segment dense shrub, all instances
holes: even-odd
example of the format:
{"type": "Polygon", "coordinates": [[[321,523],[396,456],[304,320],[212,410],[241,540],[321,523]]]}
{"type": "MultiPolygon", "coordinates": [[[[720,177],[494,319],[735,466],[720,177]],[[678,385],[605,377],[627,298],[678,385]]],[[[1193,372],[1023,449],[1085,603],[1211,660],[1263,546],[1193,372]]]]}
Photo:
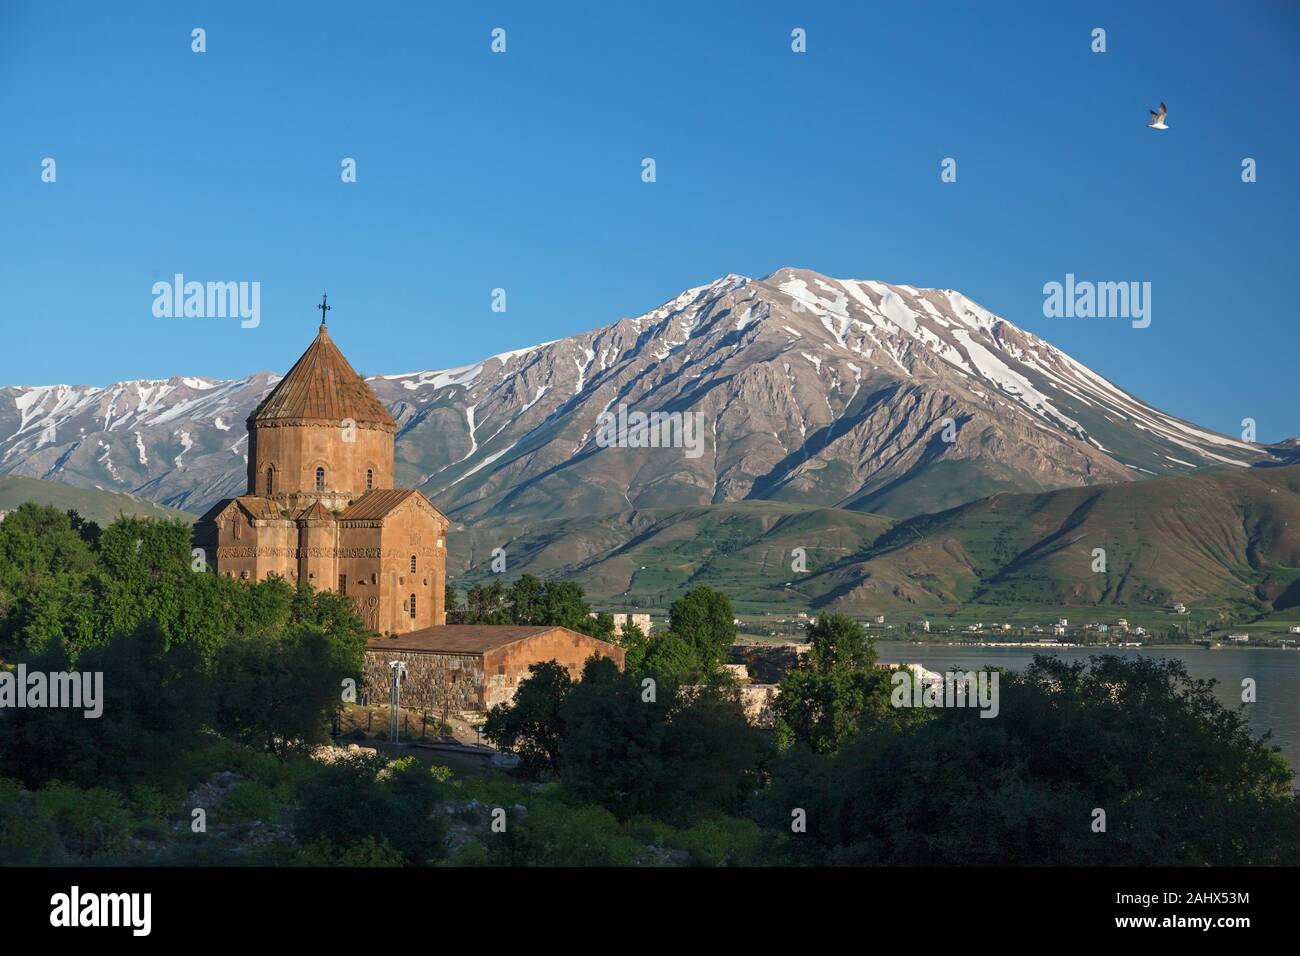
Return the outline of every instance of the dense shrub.
{"type": "Polygon", "coordinates": [[[314,852],[340,854],[365,853],[368,846],[387,844],[409,865],[428,865],[445,854],[445,824],[441,816],[435,813],[439,781],[409,756],[389,765],[383,756],[362,753],[344,756],[299,781],[296,790],[298,806],[293,829],[300,843],[318,848],[314,852]]]}

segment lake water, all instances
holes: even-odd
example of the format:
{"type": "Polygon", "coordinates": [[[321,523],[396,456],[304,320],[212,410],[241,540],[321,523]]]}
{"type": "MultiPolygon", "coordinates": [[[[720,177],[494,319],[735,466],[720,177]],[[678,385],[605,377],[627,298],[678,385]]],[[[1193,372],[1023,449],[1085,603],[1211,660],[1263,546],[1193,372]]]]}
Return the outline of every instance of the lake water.
{"type": "MultiPolygon", "coordinates": [[[[1257,702],[1247,706],[1246,714],[1257,735],[1269,730],[1273,732],[1271,743],[1279,748],[1294,769],[1300,770],[1300,652],[1265,649],[1212,649],[1200,647],[1156,647],[1148,648],[1112,648],[1104,652],[1124,656],[1173,657],[1182,659],[1192,677],[1216,680],[1215,695],[1227,706],[1234,709],[1240,702],[1243,677],[1252,677],[1256,682],[1257,702]]],[[[877,642],[880,661],[920,664],[933,672],[962,671],[991,667],[1020,669],[1031,663],[1034,653],[1051,653],[1069,660],[1085,660],[1090,655],[1102,653],[1098,648],[1035,648],[965,647],[934,643],[877,642]]]]}

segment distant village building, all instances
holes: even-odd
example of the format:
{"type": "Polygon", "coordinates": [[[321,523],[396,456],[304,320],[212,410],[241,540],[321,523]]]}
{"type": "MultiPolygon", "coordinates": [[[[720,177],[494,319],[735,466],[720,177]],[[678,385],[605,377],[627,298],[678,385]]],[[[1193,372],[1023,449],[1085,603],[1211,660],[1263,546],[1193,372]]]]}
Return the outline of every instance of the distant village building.
{"type": "Polygon", "coordinates": [[[1181,602],[1175,602],[1172,606],[1173,611],[1178,614],[1183,614],[1187,612],[1186,606],[1181,602]]]}
{"type": "Polygon", "coordinates": [[[8,514],[13,513],[8,510],[0,510],[0,523],[3,523],[8,514]]]}
{"type": "MultiPolygon", "coordinates": [[[[905,670],[911,673],[912,677],[923,685],[943,684],[945,679],[943,674],[931,670],[918,663],[883,662],[879,661],[875,665],[878,670],[891,671],[905,670]]],[[[959,682],[964,686],[965,680],[959,682]]]]}
{"type": "Polygon", "coordinates": [[[1226,639],[1231,642],[1244,643],[1250,640],[1249,634],[1245,633],[1229,634],[1226,639]]]}
{"type": "Polygon", "coordinates": [[[394,488],[396,425],[392,416],[331,340],[323,317],[316,339],[248,418],[247,494],[218,503],[196,522],[195,541],[218,573],[251,581],[277,576],[348,596],[374,636],[366,649],[365,692],[370,699],[387,699],[391,660],[408,661],[403,701],[424,708],[483,709],[510,697],[532,663],[555,659],[576,675],[591,655],[611,657],[622,667],[624,650],[568,629],[548,627],[447,626],[445,608],[447,519],[419,490],[394,488]]]}
{"type": "Polygon", "coordinates": [[[1300,634],[1300,625],[1293,625],[1288,628],[1289,633],[1300,634]]]}
{"type": "MultiPolygon", "coordinates": [[[[612,613],[612,617],[616,633],[622,634],[629,623],[640,630],[643,634],[648,636],[651,632],[651,615],[647,613],[612,613]]],[[[597,612],[593,612],[589,615],[593,618],[597,617],[597,612]]]]}
{"type": "Polygon", "coordinates": [[[775,718],[774,705],[780,690],[779,683],[755,683],[751,677],[747,663],[723,663],[723,669],[732,675],[737,681],[741,704],[748,722],[757,727],[768,729],[774,726],[775,718]]]}

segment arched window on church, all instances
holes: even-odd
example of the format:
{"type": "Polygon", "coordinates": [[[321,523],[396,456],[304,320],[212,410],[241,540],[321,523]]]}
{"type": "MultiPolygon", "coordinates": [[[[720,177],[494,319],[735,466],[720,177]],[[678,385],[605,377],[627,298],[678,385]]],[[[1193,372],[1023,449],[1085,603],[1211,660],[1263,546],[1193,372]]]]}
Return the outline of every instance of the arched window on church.
{"type": "Polygon", "coordinates": [[[410,617],[412,620],[416,619],[417,613],[417,599],[416,594],[412,593],[409,598],[409,609],[410,617]]]}
{"type": "Polygon", "coordinates": [[[274,469],[269,467],[266,469],[266,493],[268,496],[274,494],[274,469]]]}
{"type": "Polygon", "coordinates": [[[373,479],[374,475],[373,470],[368,469],[366,473],[366,490],[368,491],[373,490],[373,479]]]}
{"type": "Polygon", "coordinates": [[[315,488],[317,492],[323,492],[325,489],[325,470],[322,466],[315,469],[315,488]]]}
{"type": "Polygon", "coordinates": [[[410,571],[413,576],[417,573],[417,555],[412,554],[410,558],[410,571]]]}

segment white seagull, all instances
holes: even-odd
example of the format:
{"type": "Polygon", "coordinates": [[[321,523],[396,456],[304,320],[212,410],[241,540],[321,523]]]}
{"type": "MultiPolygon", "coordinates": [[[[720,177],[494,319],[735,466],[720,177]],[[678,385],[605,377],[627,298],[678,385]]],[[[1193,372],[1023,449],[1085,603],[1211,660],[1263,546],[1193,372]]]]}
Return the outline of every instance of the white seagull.
{"type": "Polygon", "coordinates": [[[1148,124],[1148,128],[1159,130],[1165,130],[1169,128],[1165,123],[1165,119],[1167,112],[1166,105],[1162,102],[1159,108],[1159,112],[1153,111],[1149,111],[1153,119],[1152,123],[1148,124]]]}

